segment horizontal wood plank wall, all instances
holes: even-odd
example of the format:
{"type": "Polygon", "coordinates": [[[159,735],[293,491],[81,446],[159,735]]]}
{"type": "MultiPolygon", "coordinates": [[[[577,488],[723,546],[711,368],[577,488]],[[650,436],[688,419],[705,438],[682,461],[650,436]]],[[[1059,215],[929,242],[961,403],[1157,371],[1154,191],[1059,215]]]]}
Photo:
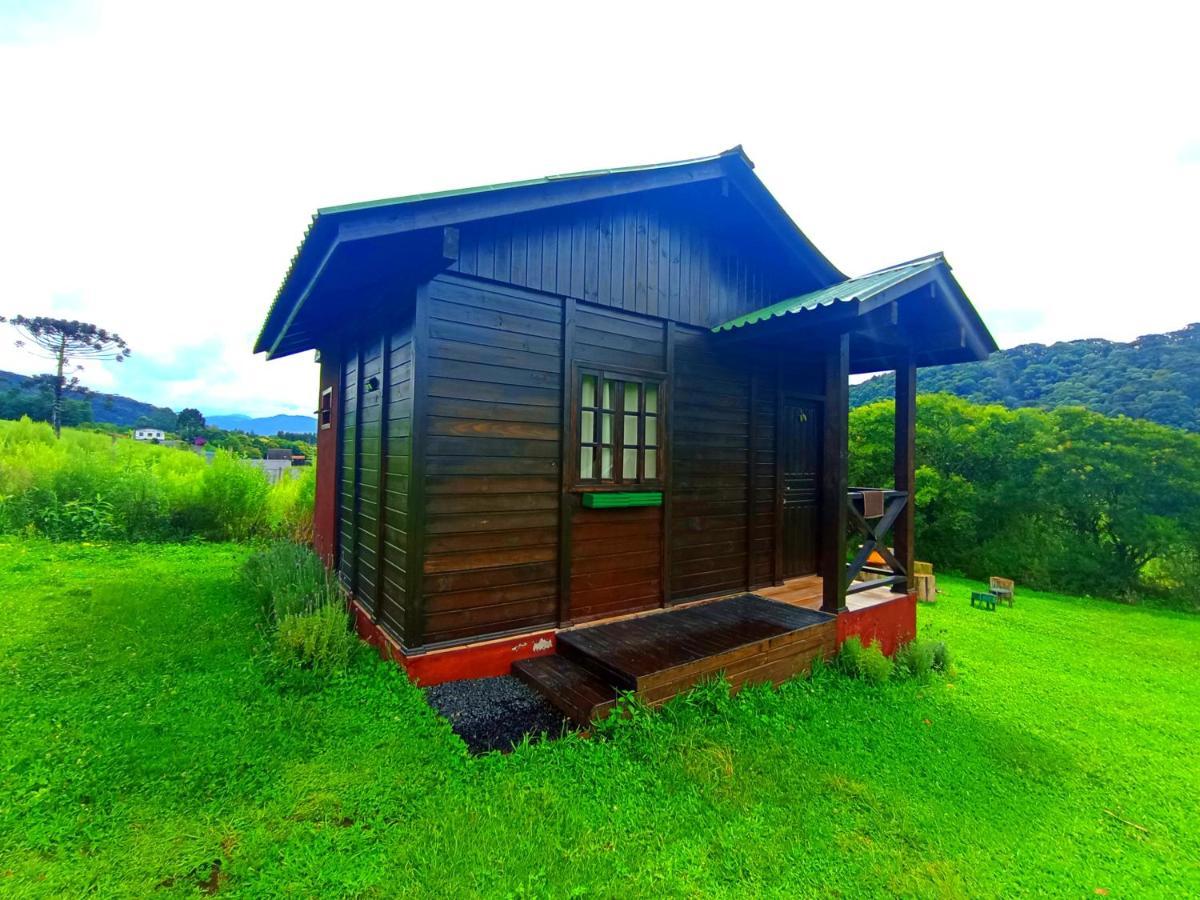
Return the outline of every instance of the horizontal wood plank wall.
{"type": "Polygon", "coordinates": [[[341,418],[339,423],[341,452],[341,463],[339,499],[339,511],[338,572],[342,585],[349,591],[354,592],[354,571],[357,497],[356,480],[358,461],[358,394],[360,386],[357,348],[346,347],[342,372],[341,418]]]}
{"type": "Polygon", "coordinates": [[[372,377],[382,386],[382,345],[380,337],[366,339],[361,350],[360,385],[358,396],[358,499],[354,541],[356,558],[356,582],[354,588],[355,597],[366,610],[374,615],[377,611],[378,563],[377,559],[379,503],[380,499],[379,462],[383,400],[383,390],[368,391],[365,386],[372,377]]]}
{"type": "MultiPolygon", "coordinates": [[[[671,577],[670,598],[676,601],[743,590],[748,587],[748,504],[750,451],[749,362],[725,349],[718,350],[710,333],[680,326],[676,331],[673,380],[672,469],[671,577]]],[[[759,465],[773,465],[773,456],[766,450],[758,451],[759,465]]]]}
{"type": "Polygon", "coordinates": [[[442,274],[428,285],[427,377],[425,457],[425,524],[423,577],[425,645],[555,624],[557,613],[557,548],[560,487],[561,353],[561,299],[523,290],[442,274]]]}
{"type": "MultiPolygon", "coordinates": [[[[572,503],[570,591],[568,609],[570,622],[580,622],[662,606],[662,508],[602,509],[580,508],[576,494],[572,503]]],[[[645,374],[666,373],[665,322],[604,307],[580,303],[576,308],[574,362],[579,367],[632,369],[645,374]]],[[[570,434],[568,441],[574,447],[577,436],[570,434]]]]}
{"type": "Polygon", "coordinates": [[[570,598],[570,619],[575,623],[658,607],[662,604],[661,568],[662,544],[661,509],[656,507],[621,509],[576,509],[572,524],[570,598]]]}
{"type": "Polygon", "coordinates": [[[711,213],[699,216],[693,206],[700,190],[716,190],[715,184],[675,189],[466,224],[461,229],[458,259],[451,265],[454,271],[535,289],[630,312],[708,327],[799,292],[794,282],[788,286],[770,262],[759,258],[760,248],[738,240],[743,231],[733,220],[714,223],[711,213]]]}
{"type": "Polygon", "coordinates": [[[408,501],[412,453],[412,388],[413,382],[412,327],[411,321],[396,328],[388,337],[388,372],[385,381],[384,405],[385,433],[383,491],[382,540],[380,545],[383,549],[381,603],[377,613],[378,620],[402,642],[406,636],[404,629],[407,587],[408,501]]]}

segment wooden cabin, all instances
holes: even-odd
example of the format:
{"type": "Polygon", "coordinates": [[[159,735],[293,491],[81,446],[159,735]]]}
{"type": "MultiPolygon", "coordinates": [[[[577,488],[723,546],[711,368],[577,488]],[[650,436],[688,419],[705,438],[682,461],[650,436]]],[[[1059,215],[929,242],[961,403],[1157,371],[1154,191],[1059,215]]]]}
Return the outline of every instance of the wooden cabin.
{"type": "MultiPolygon", "coordinates": [[[[704,659],[732,666],[728,650],[753,644],[763,652],[791,620],[778,607],[800,610],[832,637],[865,629],[894,643],[913,631],[915,613],[905,574],[911,570],[915,368],[983,358],[996,345],[940,253],[850,279],[819,252],[766,189],[740,147],[715,156],[665,164],[591,172],[322,209],[315,215],[267,317],[255,349],[273,358],[315,349],[320,365],[316,548],[338,572],[364,632],[426,682],[506,671],[518,659],[548,654],[556,667],[583,658],[576,645],[642,629],[642,652],[677,660],[697,651],[666,647],[690,627],[711,633],[726,610],[734,634],[704,659]],[[854,373],[897,371],[895,481],[879,493],[847,485],[848,378],[854,373]],[[873,580],[854,581],[872,550],[883,552],[888,566],[867,566],[873,580]]],[[[642,676],[623,669],[615,683],[636,686],[642,676]]]]}

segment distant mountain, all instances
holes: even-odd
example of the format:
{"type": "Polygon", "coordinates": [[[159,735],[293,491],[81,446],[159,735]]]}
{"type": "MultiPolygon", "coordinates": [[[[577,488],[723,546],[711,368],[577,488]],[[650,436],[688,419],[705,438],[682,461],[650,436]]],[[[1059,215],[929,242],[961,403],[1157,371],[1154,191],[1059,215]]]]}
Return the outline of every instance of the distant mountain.
{"type": "Polygon", "coordinates": [[[312,434],[317,432],[317,419],[312,416],[277,414],[273,416],[256,418],[243,414],[206,415],[206,421],[208,425],[228,430],[235,430],[260,435],[274,435],[280,431],[289,433],[312,434]]]}
{"type": "MultiPolygon", "coordinates": [[[[141,417],[150,420],[155,427],[173,428],[176,418],[175,412],[169,408],[159,407],[120,395],[92,392],[86,394],[68,390],[67,399],[86,400],[91,404],[92,421],[112,423],[123,426],[133,426],[141,417]]],[[[0,370],[0,392],[14,392],[18,394],[35,391],[33,377],[0,370]]]]}
{"type": "MultiPolygon", "coordinates": [[[[978,403],[998,403],[1012,408],[1031,407],[1050,409],[1062,406],[1083,406],[1107,415],[1123,415],[1200,432],[1200,324],[1194,323],[1179,331],[1142,336],[1129,343],[1087,339],[1052,344],[1029,344],[998,352],[982,362],[923,369],[918,372],[918,391],[951,393],[978,403]]],[[[887,373],[851,387],[851,406],[857,406],[894,396],[894,376],[887,373]]]]}

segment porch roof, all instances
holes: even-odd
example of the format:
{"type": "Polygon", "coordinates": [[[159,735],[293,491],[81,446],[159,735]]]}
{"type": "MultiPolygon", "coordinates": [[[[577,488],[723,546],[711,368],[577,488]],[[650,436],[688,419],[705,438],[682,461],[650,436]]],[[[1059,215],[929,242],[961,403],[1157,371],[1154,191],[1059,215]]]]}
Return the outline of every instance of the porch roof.
{"type": "MultiPolygon", "coordinates": [[[[881,337],[879,323],[868,317],[859,321],[868,324],[866,329],[856,329],[853,320],[904,298],[919,297],[928,300],[918,311],[906,310],[908,321],[921,323],[914,333],[901,328],[892,337],[903,336],[911,340],[912,354],[921,366],[985,358],[999,347],[953,274],[944,254],[938,253],[895,265],[778,302],[717,325],[711,329],[715,333],[745,331],[748,336],[766,335],[775,329],[764,329],[762,324],[778,318],[790,322],[790,317],[803,313],[812,314],[812,327],[821,326],[831,319],[851,320],[850,331],[872,341],[881,337]],[[932,332],[944,337],[946,329],[956,332],[951,346],[939,347],[926,339],[932,332]]],[[[894,312],[890,325],[895,325],[900,319],[894,312]]]]}

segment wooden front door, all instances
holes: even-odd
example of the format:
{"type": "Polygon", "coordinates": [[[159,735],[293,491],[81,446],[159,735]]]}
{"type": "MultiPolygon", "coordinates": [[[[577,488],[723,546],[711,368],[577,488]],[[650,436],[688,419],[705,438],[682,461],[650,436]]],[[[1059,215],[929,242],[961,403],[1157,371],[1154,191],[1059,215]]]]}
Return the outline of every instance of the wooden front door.
{"type": "Polygon", "coordinates": [[[815,573],[818,569],[819,549],[818,512],[821,447],[820,442],[820,405],[817,401],[785,397],[782,407],[783,524],[782,531],[782,576],[788,578],[815,573]]]}

